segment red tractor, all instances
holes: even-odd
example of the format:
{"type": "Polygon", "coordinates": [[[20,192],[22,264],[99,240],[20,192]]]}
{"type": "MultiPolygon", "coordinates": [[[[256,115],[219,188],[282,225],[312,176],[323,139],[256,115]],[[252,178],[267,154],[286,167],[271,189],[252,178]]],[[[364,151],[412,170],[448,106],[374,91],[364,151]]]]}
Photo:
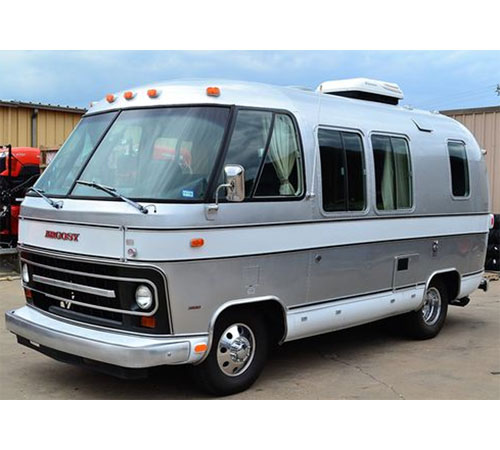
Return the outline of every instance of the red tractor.
{"type": "Polygon", "coordinates": [[[18,228],[18,221],[20,209],[20,205],[27,189],[33,185],[40,175],[40,151],[38,148],[22,147],[13,148],[9,145],[0,148],[0,254],[14,252],[17,244],[18,228]]]}

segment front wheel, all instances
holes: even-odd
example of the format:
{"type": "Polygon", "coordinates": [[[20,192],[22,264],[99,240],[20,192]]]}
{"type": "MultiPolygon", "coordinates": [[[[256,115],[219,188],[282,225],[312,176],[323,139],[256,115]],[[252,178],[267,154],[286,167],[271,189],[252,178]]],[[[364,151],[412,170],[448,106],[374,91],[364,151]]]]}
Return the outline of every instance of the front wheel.
{"type": "Polygon", "coordinates": [[[254,383],[260,374],[267,358],[269,345],[267,328],[263,319],[258,315],[240,312],[236,310],[225,314],[218,319],[215,327],[212,346],[209,355],[200,365],[193,367],[195,379],[202,388],[210,393],[217,395],[228,395],[237,393],[247,389],[254,383]]]}
{"type": "Polygon", "coordinates": [[[428,287],[424,295],[424,301],[422,306],[419,310],[408,313],[405,317],[406,321],[405,325],[407,330],[411,336],[416,339],[429,339],[435,337],[440,331],[444,324],[446,318],[449,300],[448,290],[445,284],[440,280],[435,280],[428,287]]]}

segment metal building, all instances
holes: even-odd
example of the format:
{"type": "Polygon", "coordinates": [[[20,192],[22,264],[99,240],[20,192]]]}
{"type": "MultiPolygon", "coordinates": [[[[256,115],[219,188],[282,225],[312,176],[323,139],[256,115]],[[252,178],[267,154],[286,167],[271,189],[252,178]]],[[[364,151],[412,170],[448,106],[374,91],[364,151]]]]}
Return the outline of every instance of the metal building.
{"type": "Polygon", "coordinates": [[[449,116],[465,125],[474,135],[481,147],[487,151],[486,158],[489,175],[490,188],[492,203],[492,212],[496,214],[500,214],[500,106],[495,106],[491,107],[485,107],[462,109],[441,111],[442,114],[449,116]]]}
{"type": "Polygon", "coordinates": [[[86,111],[86,109],[27,102],[7,101],[0,100],[0,145],[10,144],[15,147],[46,147],[51,148],[60,147],[86,111]]]}

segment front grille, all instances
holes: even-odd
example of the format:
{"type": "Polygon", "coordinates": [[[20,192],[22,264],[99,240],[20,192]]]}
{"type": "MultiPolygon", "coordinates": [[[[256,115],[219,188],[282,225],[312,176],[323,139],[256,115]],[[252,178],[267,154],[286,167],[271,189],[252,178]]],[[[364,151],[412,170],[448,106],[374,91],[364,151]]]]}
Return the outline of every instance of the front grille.
{"type": "Polygon", "coordinates": [[[65,257],[57,257],[24,250],[21,253],[21,261],[27,264],[31,282],[24,285],[31,290],[33,306],[51,313],[82,322],[126,330],[151,333],[169,334],[171,331],[169,322],[165,284],[163,276],[157,269],[120,264],[111,264],[98,261],[87,262],[65,257]],[[154,292],[155,302],[149,310],[140,310],[135,301],[135,291],[140,284],[148,286],[154,292]],[[156,320],[156,328],[148,328],[141,326],[141,320],[144,316],[148,317],[153,316],[156,320]]]}

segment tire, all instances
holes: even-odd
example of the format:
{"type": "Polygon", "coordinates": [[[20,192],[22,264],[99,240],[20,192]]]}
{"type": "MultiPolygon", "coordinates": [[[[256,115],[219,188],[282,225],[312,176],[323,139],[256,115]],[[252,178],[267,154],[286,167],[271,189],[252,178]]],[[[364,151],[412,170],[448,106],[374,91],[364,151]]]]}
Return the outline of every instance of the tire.
{"type": "Polygon", "coordinates": [[[488,245],[500,245],[500,231],[499,229],[495,229],[490,231],[489,239],[488,241],[488,245]]]}
{"type": "Polygon", "coordinates": [[[498,245],[491,245],[493,246],[489,246],[487,252],[487,258],[498,259],[500,259],[500,249],[498,245]]]}
{"type": "Polygon", "coordinates": [[[496,230],[500,230],[500,215],[495,215],[494,225],[494,229],[496,230]]]}
{"type": "Polygon", "coordinates": [[[499,271],[500,269],[500,260],[492,258],[488,258],[486,262],[485,267],[486,270],[495,271],[499,271]]]}
{"type": "Polygon", "coordinates": [[[193,374],[196,382],[202,389],[211,394],[222,396],[234,394],[248,389],[258,378],[266,362],[269,350],[269,336],[265,321],[260,315],[242,310],[234,310],[222,315],[217,321],[214,330],[212,347],[208,356],[201,364],[193,367],[193,374]],[[242,361],[237,361],[238,357],[242,361]]]}
{"type": "Polygon", "coordinates": [[[419,310],[411,312],[405,316],[405,329],[412,338],[420,340],[431,339],[438,335],[445,322],[448,308],[449,298],[448,290],[446,284],[441,280],[434,280],[429,286],[424,296],[424,304],[419,310]]]}

